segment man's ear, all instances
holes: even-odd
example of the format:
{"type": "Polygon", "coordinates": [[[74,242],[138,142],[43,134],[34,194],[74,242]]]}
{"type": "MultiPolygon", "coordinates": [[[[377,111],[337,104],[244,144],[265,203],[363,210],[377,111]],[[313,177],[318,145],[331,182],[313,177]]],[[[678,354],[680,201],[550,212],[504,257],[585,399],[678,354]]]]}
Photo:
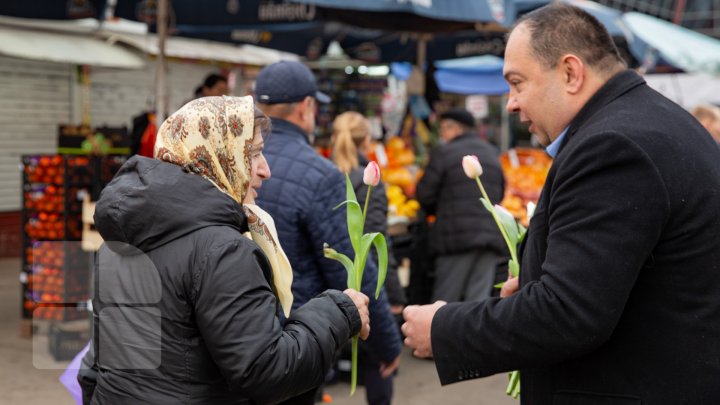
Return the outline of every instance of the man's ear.
{"type": "Polygon", "coordinates": [[[306,97],[302,100],[294,103],[292,103],[293,108],[289,111],[288,120],[290,121],[297,122],[301,122],[309,106],[309,101],[310,97],[306,97]]]}
{"type": "Polygon", "coordinates": [[[302,111],[305,112],[309,110],[310,112],[314,113],[314,101],[313,97],[309,96],[306,96],[302,101],[300,104],[302,108],[302,111]]]}
{"type": "Polygon", "coordinates": [[[580,58],[572,54],[568,54],[563,56],[560,62],[560,66],[567,91],[571,94],[576,94],[580,92],[586,79],[586,67],[580,58]]]}

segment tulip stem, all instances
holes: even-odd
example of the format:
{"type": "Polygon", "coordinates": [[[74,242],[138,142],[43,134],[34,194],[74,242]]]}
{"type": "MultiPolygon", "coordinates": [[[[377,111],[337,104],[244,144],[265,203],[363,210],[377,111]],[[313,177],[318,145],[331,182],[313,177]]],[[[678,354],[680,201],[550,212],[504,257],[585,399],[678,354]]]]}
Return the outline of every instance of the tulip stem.
{"type": "Polygon", "coordinates": [[[354,336],[352,339],[352,353],[351,357],[352,361],[351,376],[351,384],[350,397],[355,393],[357,384],[357,367],[358,345],[358,336],[354,336]]]}
{"type": "Polygon", "coordinates": [[[519,395],[519,388],[518,390],[519,380],[519,371],[515,370],[516,371],[511,372],[508,385],[506,389],[506,394],[512,396],[516,398],[517,394],[516,395],[516,390],[519,395]]]}
{"type": "Polygon", "coordinates": [[[364,231],[364,226],[369,203],[372,186],[368,184],[368,188],[364,204],[363,213],[362,211],[362,215],[363,233],[364,231]]]}
{"type": "MultiPolygon", "coordinates": [[[[518,263],[517,256],[517,247],[512,245],[505,229],[502,225],[493,205],[480,180],[479,176],[475,177],[477,183],[484,198],[487,200],[490,213],[495,221],[508,247],[512,259],[516,264],[518,263]]],[[[505,393],[515,399],[520,395],[520,378],[519,371],[516,370],[511,373],[509,382],[505,393]]]]}
{"type": "MultiPolygon", "coordinates": [[[[512,259],[517,263],[516,251],[516,247],[512,246],[508,236],[497,215],[493,207],[490,212],[498,227],[508,247],[512,259]]],[[[483,196],[488,202],[492,208],[492,202],[486,192],[480,180],[479,176],[476,176],[475,178],[478,185],[483,196]]]]}
{"type": "MultiPolygon", "coordinates": [[[[357,384],[357,367],[358,345],[358,336],[354,336],[352,339],[352,352],[351,357],[352,361],[351,376],[351,384],[350,397],[355,393],[357,384]]],[[[355,273],[356,275],[355,286],[349,286],[350,288],[354,288],[359,291],[361,291],[362,285],[362,274],[364,269],[360,269],[358,262],[359,257],[356,254],[355,261],[355,273]]],[[[363,232],[369,203],[372,186],[368,184],[368,188],[362,213],[362,220],[363,232]]]]}

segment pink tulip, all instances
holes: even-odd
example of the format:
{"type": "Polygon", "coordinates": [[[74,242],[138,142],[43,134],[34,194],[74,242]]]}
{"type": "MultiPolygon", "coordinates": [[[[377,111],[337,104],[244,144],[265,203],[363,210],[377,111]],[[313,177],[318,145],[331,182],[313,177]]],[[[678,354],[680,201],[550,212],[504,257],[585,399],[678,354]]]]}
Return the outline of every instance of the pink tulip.
{"type": "Polygon", "coordinates": [[[473,155],[465,155],[462,160],[462,166],[465,173],[470,179],[474,179],[482,175],[483,171],[482,167],[477,156],[473,155]]]}
{"type": "Polygon", "coordinates": [[[380,171],[379,167],[377,163],[372,160],[367,166],[364,171],[363,180],[364,184],[371,186],[378,186],[380,179],[380,171]]]}

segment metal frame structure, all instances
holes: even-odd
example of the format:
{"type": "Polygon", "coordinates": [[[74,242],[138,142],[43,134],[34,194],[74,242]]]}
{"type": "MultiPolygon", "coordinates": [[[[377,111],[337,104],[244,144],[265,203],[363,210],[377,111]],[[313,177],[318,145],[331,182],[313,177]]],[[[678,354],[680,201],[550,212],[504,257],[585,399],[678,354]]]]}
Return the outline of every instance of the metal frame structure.
{"type": "Polygon", "coordinates": [[[709,36],[720,38],[720,0],[593,0],[599,3],[622,11],[635,11],[654,16],[683,26],[709,36]]]}

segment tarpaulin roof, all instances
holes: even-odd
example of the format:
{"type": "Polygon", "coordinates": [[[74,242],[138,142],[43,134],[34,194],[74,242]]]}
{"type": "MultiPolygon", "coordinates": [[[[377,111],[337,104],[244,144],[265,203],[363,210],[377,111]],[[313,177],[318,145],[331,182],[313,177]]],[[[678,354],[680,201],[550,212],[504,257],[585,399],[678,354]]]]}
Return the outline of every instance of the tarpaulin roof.
{"type": "Polygon", "coordinates": [[[487,55],[477,57],[465,58],[435,62],[436,70],[434,76],[439,89],[444,92],[450,93],[467,94],[498,95],[509,93],[509,87],[503,76],[503,60],[498,57],[487,55]]]}

